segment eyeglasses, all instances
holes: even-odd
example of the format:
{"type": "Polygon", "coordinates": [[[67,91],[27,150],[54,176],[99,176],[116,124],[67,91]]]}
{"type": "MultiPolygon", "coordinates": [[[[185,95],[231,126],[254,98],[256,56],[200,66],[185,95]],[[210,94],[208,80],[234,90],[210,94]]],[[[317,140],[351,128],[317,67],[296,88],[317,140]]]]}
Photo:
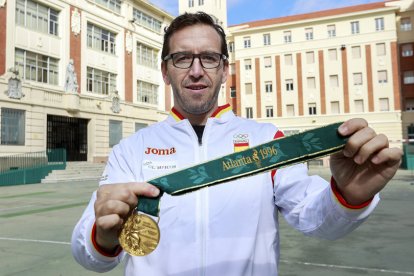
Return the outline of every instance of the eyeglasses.
{"type": "Polygon", "coordinates": [[[206,69],[210,69],[217,68],[220,64],[220,60],[227,60],[227,57],[223,54],[211,52],[196,54],[185,52],[179,52],[173,53],[168,55],[164,57],[164,61],[171,59],[174,66],[181,69],[187,69],[191,67],[193,63],[195,58],[198,58],[202,67],[206,69]]]}

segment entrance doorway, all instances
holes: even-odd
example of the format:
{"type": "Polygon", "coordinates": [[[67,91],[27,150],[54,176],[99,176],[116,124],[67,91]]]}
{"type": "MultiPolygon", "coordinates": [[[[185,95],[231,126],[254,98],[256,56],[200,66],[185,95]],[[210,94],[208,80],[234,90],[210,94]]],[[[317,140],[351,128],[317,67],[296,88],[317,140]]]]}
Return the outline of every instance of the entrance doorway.
{"type": "Polygon", "coordinates": [[[67,161],[87,161],[87,131],[88,119],[83,119],[70,117],[51,115],[47,115],[47,149],[61,148],[65,148],[67,156],[67,161]]]}

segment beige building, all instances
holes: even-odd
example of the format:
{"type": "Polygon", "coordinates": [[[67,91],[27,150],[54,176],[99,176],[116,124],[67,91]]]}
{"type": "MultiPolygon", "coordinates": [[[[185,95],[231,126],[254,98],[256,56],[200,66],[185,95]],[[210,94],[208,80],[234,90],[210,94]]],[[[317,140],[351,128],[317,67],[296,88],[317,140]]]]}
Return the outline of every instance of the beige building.
{"type": "MultiPolygon", "coordinates": [[[[159,69],[163,29],[174,17],[144,0],[57,0],[18,0],[14,1],[0,1],[0,22],[5,28],[0,28],[0,118],[1,124],[0,155],[39,151],[51,148],[64,147],[68,150],[68,160],[105,161],[113,145],[142,127],[163,119],[171,108],[173,100],[170,88],[164,86],[159,69]]],[[[238,115],[276,124],[289,134],[354,117],[365,117],[375,130],[388,135],[393,145],[400,146],[409,139],[414,139],[414,28],[414,0],[401,0],[375,3],[245,23],[227,27],[231,74],[219,97],[220,104],[230,103],[238,115]]],[[[225,0],[179,0],[179,12],[203,10],[212,15],[224,28],[227,24],[227,8],[225,0]]]]}
{"type": "Polygon", "coordinates": [[[0,19],[2,27],[0,31],[0,88],[1,128],[0,155],[8,155],[63,147],[67,149],[68,161],[105,161],[113,145],[143,126],[154,123],[165,117],[165,106],[171,104],[163,97],[165,88],[159,71],[163,29],[172,19],[171,15],[143,0],[79,0],[75,1],[59,0],[17,0],[15,1],[0,1],[0,19]]]}
{"type": "MultiPolygon", "coordinates": [[[[376,131],[388,135],[394,146],[401,146],[409,137],[408,128],[414,121],[413,103],[414,99],[414,61],[413,57],[414,31],[412,24],[414,20],[414,0],[409,0],[374,3],[311,13],[243,23],[227,27],[229,48],[231,53],[230,75],[225,94],[221,99],[225,102],[230,102],[238,115],[276,124],[288,134],[297,132],[354,117],[364,117],[376,131]]],[[[199,9],[215,15],[221,14],[213,9],[217,1],[195,1],[195,7],[188,8],[194,1],[180,0],[180,11],[199,9]]],[[[226,22],[226,18],[220,18],[218,22],[226,22]]]]}

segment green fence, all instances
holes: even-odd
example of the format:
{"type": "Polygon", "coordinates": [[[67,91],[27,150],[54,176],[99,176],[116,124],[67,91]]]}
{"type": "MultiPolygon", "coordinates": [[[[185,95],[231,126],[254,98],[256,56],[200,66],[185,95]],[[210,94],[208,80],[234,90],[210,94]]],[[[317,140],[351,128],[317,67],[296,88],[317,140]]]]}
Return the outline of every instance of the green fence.
{"type": "Polygon", "coordinates": [[[0,186],[4,186],[26,184],[40,183],[43,178],[49,174],[52,170],[65,169],[66,167],[66,149],[60,149],[48,149],[47,151],[21,154],[22,155],[6,156],[0,157],[0,186]]]}
{"type": "Polygon", "coordinates": [[[401,167],[405,169],[414,170],[414,144],[404,144],[403,146],[403,150],[404,154],[402,163],[401,167]]]}

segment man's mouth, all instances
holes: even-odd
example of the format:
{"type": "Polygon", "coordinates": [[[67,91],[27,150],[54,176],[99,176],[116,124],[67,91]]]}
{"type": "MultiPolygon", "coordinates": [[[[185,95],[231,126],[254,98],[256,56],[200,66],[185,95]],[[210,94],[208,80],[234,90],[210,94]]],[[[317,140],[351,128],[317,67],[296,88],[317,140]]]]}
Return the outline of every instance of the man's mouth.
{"type": "Polygon", "coordinates": [[[185,87],[188,89],[193,90],[202,90],[208,87],[205,85],[190,85],[185,87]]]}

